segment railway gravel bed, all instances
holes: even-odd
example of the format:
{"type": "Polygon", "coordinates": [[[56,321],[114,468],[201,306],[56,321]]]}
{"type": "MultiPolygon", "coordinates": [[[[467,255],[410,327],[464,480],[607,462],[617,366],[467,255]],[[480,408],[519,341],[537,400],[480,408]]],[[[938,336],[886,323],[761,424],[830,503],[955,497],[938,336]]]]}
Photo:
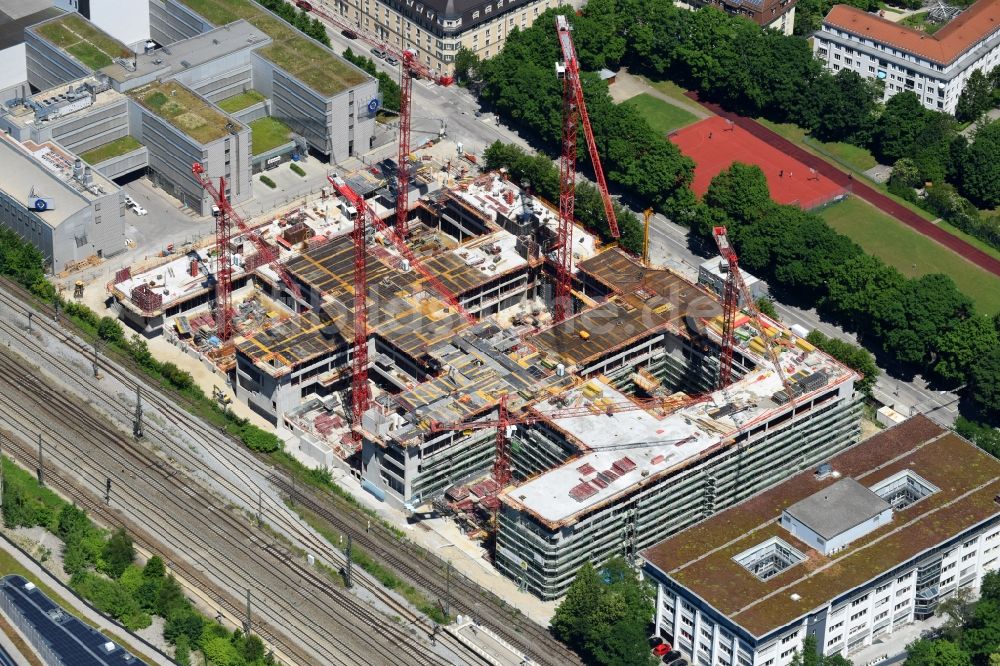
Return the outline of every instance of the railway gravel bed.
{"type": "MultiPolygon", "coordinates": [[[[52,310],[42,308],[42,316],[35,315],[34,324],[54,333],[77,353],[74,367],[66,369],[81,393],[89,394],[91,403],[120,424],[130,424],[135,410],[134,386],[137,379],[142,387],[143,404],[148,416],[145,422],[145,439],[186,473],[195,476],[235,504],[253,512],[259,505],[264,522],[272,529],[331,566],[343,567],[344,555],[293,514],[284,503],[293,490],[288,475],[261,459],[224,433],[194,417],[165,396],[142,375],[135,375],[102,357],[98,360],[101,372],[118,379],[118,387],[110,392],[95,390],[91,367],[93,350],[51,322],[52,310]]],[[[368,530],[369,516],[339,499],[299,484],[295,499],[342,534],[350,534],[355,543],[398,574],[400,578],[438,599],[448,597],[445,562],[376,523],[368,530]]],[[[452,611],[473,616],[538,663],[550,666],[581,663],[577,656],[553,640],[547,629],[525,617],[478,584],[451,571],[450,598],[452,611]]],[[[386,591],[379,583],[363,575],[358,577],[361,586],[411,625],[420,627],[427,637],[433,632],[433,624],[386,591]]],[[[0,322],[0,327],[31,344],[31,336],[26,336],[26,305],[20,301],[30,297],[17,286],[0,280],[0,304],[22,314],[22,322],[0,322]],[[2,290],[19,294],[20,300],[2,290]]],[[[464,647],[452,641],[446,649],[461,653],[464,647]]]]}

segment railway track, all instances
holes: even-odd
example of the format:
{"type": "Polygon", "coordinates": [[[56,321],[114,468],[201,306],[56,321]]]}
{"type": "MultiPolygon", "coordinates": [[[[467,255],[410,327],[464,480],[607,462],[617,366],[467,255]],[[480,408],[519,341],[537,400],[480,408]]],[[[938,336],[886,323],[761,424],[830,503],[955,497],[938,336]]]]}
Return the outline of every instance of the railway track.
{"type": "MultiPolygon", "coordinates": [[[[207,457],[214,466],[224,466],[227,474],[214,475],[210,482],[245,507],[255,507],[259,501],[262,514],[270,526],[334,566],[344,566],[343,554],[300,521],[284,504],[280,495],[290,496],[292,489],[288,476],[260,460],[239,443],[192,416],[156,390],[148,387],[143,393],[144,406],[154,408],[167,424],[183,424],[184,434],[198,443],[199,453],[175,441],[176,435],[169,426],[146,420],[145,437],[194,474],[204,467],[207,457]]],[[[341,502],[337,512],[330,510],[330,498],[300,487],[295,496],[306,507],[395,571],[405,580],[435,597],[445,599],[448,594],[444,561],[416,546],[401,540],[390,531],[377,524],[368,529],[368,515],[341,502]]],[[[451,606],[455,610],[475,617],[539,664],[554,666],[580,663],[578,657],[553,640],[546,629],[529,620],[474,582],[456,573],[451,580],[451,606]]],[[[43,317],[35,317],[35,323],[60,336],[81,355],[79,366],[69,373],[82,391],[90,393],[93,402],[120,423],[131,423],[134,405],[127,394],[116,396],[93,392],[92,379],[84,374],[93,349],[68,335],[51,321],[52,310],[42,310],[43,317]]],[[[361,579],[362,585],[406,620],[430,635],[435,627],[425,617],[402,605],[375,580],[361,579]]],[[[125,385],[132,385],[137,378],[103,359],[98,360],[102,371],[116,377],[125,385]]],[[[0,301],[26,315],[28,307],[0,289],[0,301]]],[[[25,324],[0,321],[0,327],[24,337],[25,324]]],[[[0,280],[0,286],[30,298],[20,287],[0,280]]],[[[463,648],[453,641],[449,648],[459,651],[463,648]]],[[[140,383],[146,381],[137,373],[140,383]]]]}
{"type": "MultiPolygon", "coordinates": [[[[342,664],[346,666],[363,663],[392,664],[405,652],[408,663],[430,666],[446,662],[425,653],[399,625],[342,589],[336,588],[278,543],[260,535],[250,521],[189,486],[185,478],[142,447],[129,447],[130,442],[81,403],[30,374],[30,369],[5,352],[0,354],[0,386],[7,385],[0,395],[0,423],[11,431],[47,433],[46,462],[74,472],[62,476],[59,483],[78,486],[110,475],[114,480],[116,512],[106,508],[99,515],[119,514],[111,524],[123,524],[138,534],[136,524],[157,525],[155,537],[142,530],[142,544],[158,552],[157,540],[170,550],[164,554],[174,565],[187,559],[196,561],[181,565],[185,575],[230,590],[265,589],[268,598],[255,612],[267,619],[262,635],[299,663],[342,664]],[[280,637],[278,627],[293,626],[298,643],[280,637]],[[351,628],[356,632],[337,635],[326,630],[330,625],[351,628]]],[[[14,437],[10,445],[19,459],[30,464],[34,452],[14,437]]],[[[101,508],[93,493],[75,492],[93,510],[101,508]]],[[[227,610],[240,614],[238,604],[229,598],[227,610]]]]}

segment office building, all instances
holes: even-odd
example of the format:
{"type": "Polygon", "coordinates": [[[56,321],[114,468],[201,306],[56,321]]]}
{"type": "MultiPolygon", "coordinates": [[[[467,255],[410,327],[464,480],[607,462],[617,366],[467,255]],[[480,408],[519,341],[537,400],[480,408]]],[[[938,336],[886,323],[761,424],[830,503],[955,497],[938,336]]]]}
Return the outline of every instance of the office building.
{"type": "Polygon", "coordinates": [[[984,572],[997,570],[1000,552],[1000,461],[919,415],[821,462],[741,503],[642,552],[645,574],[657,585],[655,630],[695,664],[707,666],[788,666],[808,635],[814,636],[821,654],[850,656],[861,648],[888,637],[913,622],[932,618],[938,605],[961,588],[976,592],[984,572]]]}

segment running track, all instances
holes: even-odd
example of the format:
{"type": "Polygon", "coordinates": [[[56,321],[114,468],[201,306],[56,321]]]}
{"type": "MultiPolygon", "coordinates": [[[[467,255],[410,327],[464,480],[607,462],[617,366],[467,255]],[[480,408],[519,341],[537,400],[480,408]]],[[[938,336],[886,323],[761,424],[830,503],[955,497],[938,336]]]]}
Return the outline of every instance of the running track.
{"type": "Polygon", "coordinates": [[[796,145],[752,119],[726,111],[717,104],[700,100],[696,92],[690,91],[686,95],[714,113],[728,119],[772,146],[802,162],[837,184],[847,188],[853,193],[884,212],[955,252],[960,256],[995,275],[1000,276],[1000,260],[936,226],[911,210],[857,179],[853,179],[824,160],[796,145]]]}

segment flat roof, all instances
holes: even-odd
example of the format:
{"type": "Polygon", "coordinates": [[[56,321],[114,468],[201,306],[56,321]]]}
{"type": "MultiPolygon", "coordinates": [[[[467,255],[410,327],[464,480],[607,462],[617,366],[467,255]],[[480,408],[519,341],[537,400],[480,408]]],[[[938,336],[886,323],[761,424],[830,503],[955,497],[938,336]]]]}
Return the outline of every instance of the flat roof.
{"type": "Polygon", "coordinates": [[[46,644],[63,663],[78,666],[145,666],[145,662],[130,654],[121,646],[116,644],[50,599],[42,590],[21,576],[12,574],[4,577],[0,586],[0,593],[6,597],[18,612],[34,629],[38,638],[46,644]]]}
{"type": "Polygon", "coordinates": [[[907,27],[848,5],[835,4],[825,18],[824,23],[845,30],[863,38],[888,45],[925,58],[940,65],[947,65],[997,31],[1000,26],[1000,0],[979,0],[934,34],[907,27]]]}
{"type": "Polygon", "coordinates": [[[213,24],[220,25],[244,18],[271,38],[273,43],[257,51],[260,55],[283,69],[309,87],[326,96],[333,96],[372,78],[365,72],[314,40],[306,36],[252,0],[179,0],[185,5],[213,24]]]}
{"type": "MultiPolygon", "coordinates": [[[[329,315],[329,325],[337,329],[324,332],[318,322],[295,322],[303,316],[293,317],[284,329],[272,328],[270,333],[254,336],[238,344],[239,351],[272,374],[284,374],[297,366],[353,340],[353,272],[354,250],[351,236],[343,235],[308,249],[288,261],[286,267],[291,274],[322,296],[329,315]]],[[[428,287],[420,274],[412,269],[404,271],[398,257],[377,244],[367,255],[368,303],[368,325],[370,333],[383,338],[403,353],[415,358],[430,348],[448,339],[467,326],[465,319],[428,287]]]]}
{"type": "Polygon", "coordinates": [[[24,103],[0,109],[0,114],[17,126],[25,128],[53,120],[66,118],[78,114],[85,114],[118,103],[123,103],[126,98],[93,75],[88,75],[67,84],[63,84],[34,94],[24,103]],[[74,91],[69,94],[68,89],[74,91]]]}
{"type": "Polygon", "coordinates": [[[62,14],[62,10],[52,7],[51,0],[20,0],[16,1],[4,0],[0,3],[0,50],[24,43],[24,30],[28,27],[62,14]]]}
{"type": "Polygon", "coordinates": [[[244,129],[243,125],[225,115],[214,107],[206,100],[176,81],[153,83],[131,91],[127,93],[144,108],[166,121],[199,143],[206,144],[226,136],[229,131],[226,126],[231,125],[236,132],[244,129]]]}
{"type": "Polygon", "coordinates": [[[758,638],[788,624],[954,536],[999,514],[1000,508],[994,499],[1000,492],[1000,462],[963,439],[920,415],[878,434],[842,452],[829,461],[833,469],[869,487],[904,470],[913,470],[940,490],[894,513],[893,520],[828,557],[816,551],[779,526],[781,511],[837,482],[832,476],[818,478],[811,468],[745,501],[676,534],[642,553],[644,560],[758,638]],[[779,536],[806,555],[806,560],[762,581],[731,558],[775,536],[779,536]]]}
{"type": "Polygon", "coordinates": [[[109,35],[78,13],[73,12],[31,27],[35,33],[75,58],[81,63],[93,70],[99,70],[113,63],[114,58],[131,58],[134,52],[121,42],[109,35]]]}
{"type": "Polygon", "coordinates": [[[605,286],[613,295],[606,301],[533,335],[530,341],[562,359],[567,365],[584,366],[637,340],[668,328],[678,331],[684,327],[684,317],[710,318],[721,315],[722,310],[716,295],[669,270],[645,267],[619,249],[613,248],[579,263],[579,271],[592,277],[605,286]]]}
{"type": "Polygon", "coordinates": [[[829,540],[891,508],[889,503],[866,486],[862,485],[852,478],[842,479],[785,509],[785,512],[825,539],[829,540]]]}
{"type": "Polygon", "coordinates": [[[464,294],[502,276],[527,267],[528,263],[516,250],[517,238],[508,232],[501,230],[474,239],[451,251],[438,254],[428,258],[423,262],[427,269],[438,276],[449,291],[458,295],[464,294]]]}
{"type": "Polygon", "coordinates": [[[40,145],[29,141],[21,144],[5,134],[0,133],[0,163],[4,166],[0,184],[0,189],[29,209],[29,195],[33,188],[37,195],[53,200],[47,211],[36,213],[49,227],[56,228],[72,215],[89,206],[91,201],[100,196],[117,191],[118,187],[102,176],[95,170],[91,170],[94,186],[100,188],[96,194],[88,191],[72,177],[74,157],[52,142],[46,142],[40,145]]]}
{"type": "Polygon", "coordinates": [[[149,53],[136,54],[135,59],[135,70],[127,69],[119,64],[114,64],[103,68],[102,72],[117,81],[126,81],[155,74],[160,78],[166,78],[187,69],[217,60],[230,54],[250,48],[256,48],[270,43],[271,39],[253,25],[242,19],[194,37],[159,48],[149,53]]]}

